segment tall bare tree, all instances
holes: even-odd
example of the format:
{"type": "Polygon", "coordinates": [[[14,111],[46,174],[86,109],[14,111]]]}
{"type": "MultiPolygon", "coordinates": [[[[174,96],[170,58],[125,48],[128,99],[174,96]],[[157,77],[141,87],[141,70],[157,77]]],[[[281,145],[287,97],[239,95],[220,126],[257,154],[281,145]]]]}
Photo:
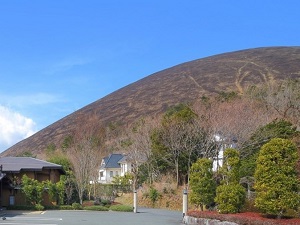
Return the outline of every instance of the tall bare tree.
{"type": "Polygon", "coordinates": [[[270,108],[274,109],[279,117],[290,121],[297,126],[300,127],[300,79],[296,80],[291,80],[287,79],[281,83],[272,85],[267,88],[264,99],[269,107],[270,108]]]}
{"type": "Polygon", "coordinates": [[[182,136],[182,140],[181,147],[184,153],[187,157],[187,168],[188,166],[186,177],[187,175],[186,179],[189,183],[190,171],[191,165],[199,158],[212,158],[214,154],[213,153],[213,152],[215,148],[215,142],[212,135],[209,132],[204,126],[202,122],[202,120],[197,117],[194,119],[189,123],[184,125],[183,129],[185,130],[186,134],[182,136]]]}
{"type": "Polygon", "coordinates": [[[210,138],[215,138],[216,149],[215,156],[217,156],[219,150],[231,147],[239,148],[244,142],[248,140],[255,130],[264,125],[268,123],[274,119],[272,112],[268,111],[260,102],[250,99],[246,96],[242,96],[229,100],[231,101],[224,101],[212,100],[209,107],[205,107],[200,104],[195,106],[195,110],[205,125],[207,130],[207,134],[210,134],[210,138]]]}
{"type": "Polygon", "coordinates": [[[162,129],[161,138],[162,144],[166,147],[167,151],[163,155],[162,153],[162,157],[170,166],[174,166],[174,167],[176,175],[177,186],[179,183],[179,158],[183,151],[182,144],[184,140],[185,131],[183,127],[183,124],[179,123],[171,125],[170,125],[162,129]]]}
{"type": "Polygon", "coordinates": [[[93,180],[95,172],[98,168],[100,164],[101,155],[99,150],[101,141],[99,136],[97,136],[97,131],[95,123],[85,121],[87,120],[83,115],[79,115],[77,119],[80,121],[80,126],[77,127],[72,135],[72,141],[70,147],[67,152],[70,159],[73,165],[73,171],[76,181],[76,188],[79,196],[80,204],[82,204],[85,191],[87,192],[90,181],[93,180]]]}
{"type": "Polygon", "coordinates": [[[125,134],[119,140],[119,149],[126,153],[126,160],[131,163],[132,167],[131,173],[133,178],[133,188],[136,189],[138,185],[139,177],[139,169],[142,164],[147,166],[148,173],[151,183],[151,164],[151,134],[153,130],[157,125],[156,119],[146,119],[146,118],[138,121],[128,128],[126,130],[125,134]]]}
{"type": "Polygon", "coordinates": [[[199,148],[199,133],[195,132],[196,130],[194,129],[193,122],[197,115],[193,111],[188,105],[180,104],[166,111],[162,121],[162,125],[159,132],[159,141],[163,148],[160,152],[160,157],[172,168],[173,168],[176,175],[177,185],[184,180],[180,180],[184,175],[188,174],[189,169],[191,161],[191,156],[195,149],[199,148]]]}

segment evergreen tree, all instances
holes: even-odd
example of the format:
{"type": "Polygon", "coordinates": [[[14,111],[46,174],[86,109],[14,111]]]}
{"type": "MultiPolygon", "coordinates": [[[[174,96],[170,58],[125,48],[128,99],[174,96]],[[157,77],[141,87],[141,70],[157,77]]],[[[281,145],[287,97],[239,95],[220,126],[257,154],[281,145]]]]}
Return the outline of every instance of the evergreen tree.
{"type": "Polygon", "coordinates": [[[190,201],[200,207],[202,211],[204,210],[204,206],[209,206],[213,204],[215,195],[216,188],[216,184],[213,178],[212,164],[212,160],[207,159],[205,158],[201,158],[203,159],[199,159],[193,164],[192,165],[190,175],[190,187],[192,191],[190,195],[190,201]]]}
{"type": "Polygon", "coordinates": [[[221,185],[217,187],[216,192],[216,196],[215,200],[217,204],[218,211],[221,213],[235,213],[239,212],[244,204],[246,195],[245,189],[239,183],[240,177],[239,173],[240,163],[240,159],[239,152],[235,149],[229,148],[224,151],[224,160],[223,165],[220,171],[222,178],[221,185]]]}
{"type": "Polygon", "coordinates": [[[300,203],[300,199],[298,194],[299,188],[299,182],[297,176],[296,165],[298,158],[298,154],[296,145],[292,141],[279,138],[275,138],[263,146],[260,151],[257,161],[257,166],[255,172],[255,184],[256,194],[255,205],[264,213],[275,215],[279,218],[289,209],[297,209],[300,203]]]}
{"type": "Polygon", "coordinates": [[[292,123],[282,119],[278,120],[275,120],[268,124],[262,127],[255,132],[247,142],[245,142],[241,149],[242,162],[241,169],[241,176],[244,177],[249,176],[253,176],[255,171],[257,160],[260,148],[269,141],[274,138],[279,138],[290,139],[298,135],[299,133],[296,128],[292,123]]]}
{"type": "Polygon", "coordinates": [[[235,149],[231,148],[227,148],[224,152],[223,166],[222,167],[220,170],[222,177],[223,175],[223,181],[222,179],[223,184],[235,183],[239,183],[240,177],[239,171],[240,167],[240,156],[239,152],[235,149]]]}

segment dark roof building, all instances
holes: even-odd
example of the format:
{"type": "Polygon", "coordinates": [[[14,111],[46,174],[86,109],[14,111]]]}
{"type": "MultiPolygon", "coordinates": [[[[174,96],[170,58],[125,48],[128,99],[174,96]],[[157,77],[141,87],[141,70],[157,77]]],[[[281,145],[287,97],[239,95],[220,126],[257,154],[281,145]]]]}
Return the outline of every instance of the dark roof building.
{"type": "MultiPolygon", "coordinates": [[[[60,175],[66,174],[62,166],[57,164],[52,163],[38,159],[29,157],[0,157],[0,188],[1,192],[0,199],[0,207],[4,206],[13,205],[23,205],[27,204],[25,196],[23,192],[18,190],[22,189],[22,179],[24,175],[39,182],[48,181],[55,183],[60,182],[60,175]]],[[[45,193],[42,203],[44,205],[52,205],[53,203],[50,197],[45,193]]]]}
{"type": "Polygon", "coordinates": [[[100,169],[109,168],[120,168],[120,166],[119,161],[125,156],[122,154],[110,154],[110,155],[104,158],[103,159],[102,163],[100,167],[100,169]]]}
{"type": "Polygon", "coordinates": [[[0,160],[0,165],[2,165],[2,172],[5,173],[18,173],[28,171],[41,171],[45,169],[53,169],[58,170],[61,174],[65,174],[65,171],[64,171],[62,166],[57,164],[52,163],[37,159],[29,157],[1,157],[0,160]]]}

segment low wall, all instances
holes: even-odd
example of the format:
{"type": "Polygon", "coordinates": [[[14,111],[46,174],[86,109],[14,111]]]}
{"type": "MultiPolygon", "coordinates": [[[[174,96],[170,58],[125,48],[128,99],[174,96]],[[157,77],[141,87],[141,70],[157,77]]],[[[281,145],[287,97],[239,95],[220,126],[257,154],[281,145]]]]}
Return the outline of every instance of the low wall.
{"type": "Polygon", "coordinates": [[[184,216],[183,221],[184,224],[191,225],[239,225],[236,223],[232,222],[222,221],[214,219],[201,218],[197,218],[188,216],[184,216]]]}

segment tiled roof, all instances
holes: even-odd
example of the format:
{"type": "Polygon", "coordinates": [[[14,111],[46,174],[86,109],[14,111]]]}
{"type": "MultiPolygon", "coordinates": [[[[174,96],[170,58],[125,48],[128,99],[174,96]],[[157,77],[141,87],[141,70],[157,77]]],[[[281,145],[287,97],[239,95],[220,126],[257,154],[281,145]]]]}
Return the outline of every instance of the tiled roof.
{"type": "Polygon", "coordinates": [[[128,157],[126,155],[122,157],[118,162],[119,164],[122,163],[126,163],[128,159],[128,157]]]}
{"type": "Polygon", "coordinates": [[[2,170],[4,173],[15,172],[13,173],[18,173],[22,171],[41,171],[44,169],[55,169],[59,170],[61,174],[65,174],[65,173],[62,166],[60,165],[41,160],[29,157],[0,157],[0,165],[2,165],[2,170]]]}
{"type": "Polygon", "coordinates": [[[101,165],[100,169],[109,168],[120,168],[120,164],[118,163],[124,156],[121,154],[111,154],[107,157],[103,158],[105,164],[103,165],[101,165]]]}

